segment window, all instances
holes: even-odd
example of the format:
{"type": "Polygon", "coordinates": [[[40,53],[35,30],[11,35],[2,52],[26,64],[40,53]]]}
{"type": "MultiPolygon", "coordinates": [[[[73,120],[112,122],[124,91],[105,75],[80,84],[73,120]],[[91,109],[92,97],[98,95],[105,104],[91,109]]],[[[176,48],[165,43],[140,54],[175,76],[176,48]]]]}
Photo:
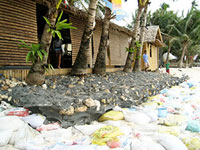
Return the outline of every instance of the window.
{"type": "Polygon", "coordinates": [[[152,57],[152,45],[150,43],[150,57],[152,57]]]}

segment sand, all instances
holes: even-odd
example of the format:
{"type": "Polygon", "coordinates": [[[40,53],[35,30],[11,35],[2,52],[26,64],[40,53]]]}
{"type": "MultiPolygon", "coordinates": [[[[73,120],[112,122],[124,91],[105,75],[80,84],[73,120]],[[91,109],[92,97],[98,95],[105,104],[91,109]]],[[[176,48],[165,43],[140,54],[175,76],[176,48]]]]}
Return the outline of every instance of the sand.
{"type": "MultiPolygon", "coordinates": [[[[170,74],[177,77],[182,77],[184,75],[188,75],[191,81],[196,81],[200,82],[200,67],[194,67],[192,68],[170,68],[170,74]]],[[[164,72],[166,72],[165,68],[160,69],[164,72]]]]}

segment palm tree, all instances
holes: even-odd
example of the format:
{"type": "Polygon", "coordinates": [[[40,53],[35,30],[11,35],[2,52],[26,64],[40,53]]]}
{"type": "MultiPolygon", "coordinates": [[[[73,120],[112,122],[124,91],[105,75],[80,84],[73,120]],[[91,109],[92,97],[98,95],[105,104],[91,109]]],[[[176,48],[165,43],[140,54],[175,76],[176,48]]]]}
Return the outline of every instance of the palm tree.
{"type": "MultiPolygon", "coordinates": [[[[147,5],[145,4],[149,3],[149,0],[138,0],[138,10],[135,23],[134,28],[134,30],[130,46],[130,50],[132,48],[134,49],[136,41],[137,41],[137,37],[140,24],[140,19],[142,14],[143,8],[147,5]]],[[[129,51],[128,54],[124,68],[124,70],[122,71],[127,72],[132,72],[132,67],[133,57],[134,53],[131,51],[129,51]]]]}
{"type": "Polygon", "coordinates": [[[72,68],[72,74],[77,75],[86,74],[87,64],[88,59],[87,55],[89,52],[89,45],[91,37],[93,34],[93,30],[95,25],[95,21],[96,11],[98,0],[90,0],[90,3],[88,13],[88,20],[83,33],[81,43],[78,54],[76,58],[75,62],[72,68]]]}
{"type": "Polygon", "coordinates": [[[97,56],[97,57],[94,68],[94,73],[99,74],[104,74],[106,71],[106,52],[108,45],[108,38],[109,34],[110,20],[115,17],[111,14],[111,10],[109,8],[105,7],[106,12],[105,14],[102,30],[101,38],[99,46],[99,50],[97,56]]]}
{"type": "Polygon", "coordinates": [[[179,67],[183,67],[183,59],[189,47],[195,43],[194,41],[196,41],[200,37],[198,33],[200,29],[200,22],[194,22],[193,17],[195,17],[195,10],[194,12],[192,8],[191,11],[187,14],[186,18],[184,18],[178,25],[177,23],[177,27],[173,26],[175,31],[177,35],[177,37],[182,44],[182,51],[181,56],[179,60],[178,65],[179,67]],[[195,37],[197,38],[194,38],[195,37]]]}
{"type": "MultiPolygon", "coordinates": [[[[44,29],[41,39],[40,43],[41,47],[41,49],[44,49],[47,53],[47,55],[42,56],[44,57],[42,61],[39,58],[36,63],[32,65],[30,70],[27,76],[26,81],[29,84],[33,84],[40,85],[44,83],[45,79],[45,65],[47,64],[47,60],[49,52],[49,48],[52,40],[52,34],[49,32],[47,32],[49,26],[46,22],[44,29]]],[[[48,7],[48,11],[46,15],[46,17],[49,21],[51,25],[55,25],[57,16],[58,16],[60,4],[61,4],[62,0],[50,0],[52,1],[45,0],[44,2],[46,3],[48,7]]]]}
{"type": "Polygon", "coordinates": [[[147,15],[148,5],[147,3],[144,9],[142,20],[141,28],[140,33],[140,40],[139,40],[141,44],[141,46],[137,52],[136,50],[136,58],[134,66],[133,71],[141,71],[141,58],[143,47],[144,38],[145,28],[147,19],[147,15]]]}

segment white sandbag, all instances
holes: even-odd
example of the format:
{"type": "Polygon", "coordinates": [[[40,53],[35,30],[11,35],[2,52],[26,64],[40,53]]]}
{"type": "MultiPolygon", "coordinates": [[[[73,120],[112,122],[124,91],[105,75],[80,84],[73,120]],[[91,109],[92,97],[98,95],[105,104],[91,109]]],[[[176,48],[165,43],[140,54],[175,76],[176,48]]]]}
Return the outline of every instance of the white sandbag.
{"type": "Polygon", "coordinates": [[[2,116],[4,117],[0,117],[0,130],[9,130],[16,131],[24,126],[25,123],[20,118],[16,116],[2,116]]]}
{"type": "Polygon", "coordinates": [[[175,136],[168,134],[160,134],[157,136],[157,140],[159,144],[160,144],[168,150],[188,150],[188,149],[184,143],[179,139],[175,136]]]}
{"type": "Polygon", "coordinates": [[[107,146],[91,145],[76,145],[68,146],[64,144],[60,143],[57,144],[51,147],[49,147],[49,149],[54,150],[109,150],[109,147],[107,146]]]}
{"type": "Polygon", "coordinates": [[[66,129],[60,128],[56,130],[44,131],[41,132],[41,136],[47,141],[50,142],[55,142],[53,143],[60,142],[65,142],[66,144],[68,137],[69,139],[72,135],[73,137],[72,127],[70,127],[66,129]]]}
{"type": "Polygon", "coordinates": [[[0,147],[0,150],[20,150],[11,145],[5,145],[7,146],[0,147]]]}
{"type": "Polygon", "coordinates": [[[123,110],[122,112],[123,112],[125,120],[129,122],[132,122],[136,124],[145,124],[150,122],[151,120],[151,118],[146,115],[146,114],[142,112],[136,111],[123,110]]]}
{"type": "Polygon", "coordinates": [[[19,131],[13,132],[13,134],[9,142],[9,144],[11,144],[15,146],[17,148],[21,149],[25,149],[26,145],[26,143],[30,140],[34,139],[38,134],[39,136],[39,134],[36,130],[32,129],[29,125],[28,127],[28,124],[23,124],[25,125],[21,128],[17,130],[19,131]]]}
{"type": "Polygon", "coordinates": [[[84,134],[85,135],[91,135],[97,130],[103,127],[104,126],[106,125],[101,124],[98,124],[94,125],[77,125],[73,127],[78,130],[84,134]]]}
{"type": "Polygon", "coordinates": [[[144,108],[143,110],[145,114],[149,117],[150,117],[152,123],[153,122],[154,122],[158,120],[158,110],[156,109],[144,108]]]}
{"type": "Polygon", "coordinates": [[[34,128],[36,128],[42,125],[46,118],[45,116],[34,114],[24,117],[21,117],[22,120],[28,123],[34,128]]]}
{"type": "Polygon", "coordinates": [[[7,145],[12,135],[12,130],[0,130],[0,147],[3,146],[7,145]]]}
{"type": "Polygon", "coordinates": [[[163,146],[153,141],[148,141],[136,139],[133,139],[131,145],[131,149],[134,150],[166,150],[163,146]]]}

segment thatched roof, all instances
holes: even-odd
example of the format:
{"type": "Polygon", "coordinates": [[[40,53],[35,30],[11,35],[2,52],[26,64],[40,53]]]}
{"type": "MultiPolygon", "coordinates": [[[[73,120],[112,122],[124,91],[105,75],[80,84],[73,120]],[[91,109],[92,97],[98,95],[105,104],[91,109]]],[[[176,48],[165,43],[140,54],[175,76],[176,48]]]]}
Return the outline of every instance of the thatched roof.
{"type": "Polygon", "coordinates": [[[157,34],[158,34],[159,26],[149,26],[145,28],[145,31],[144,42],[155,42],[157,34]]]}
{"type": "Polygon", "coordinates": [[[159,27],[160,26],[149,26],[145,28],[145,31],[144,42],[154,43],[155,45],[160,47],[164,46],[164,45],[161,34],[159,27]]]}

